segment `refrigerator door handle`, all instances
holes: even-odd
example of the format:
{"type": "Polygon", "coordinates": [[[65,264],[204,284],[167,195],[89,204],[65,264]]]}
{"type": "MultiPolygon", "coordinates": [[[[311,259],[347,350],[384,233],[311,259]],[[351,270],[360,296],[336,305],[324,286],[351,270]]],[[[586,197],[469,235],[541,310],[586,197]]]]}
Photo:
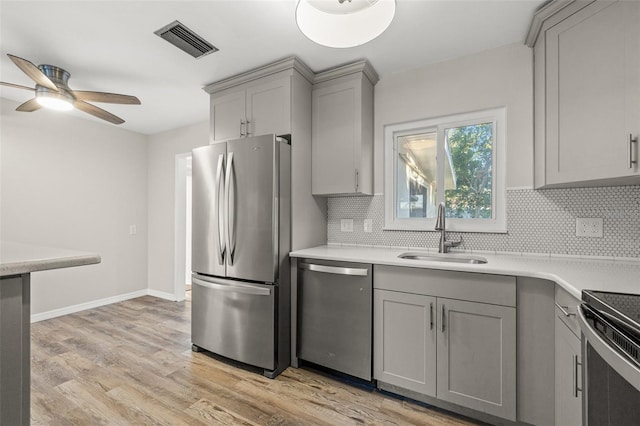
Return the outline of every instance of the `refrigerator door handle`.
{"type": "Polygon", "coordinates": [[[225,186],[225,201],[227,214],[226,219],[226,234],[228,261],[228,265],[233,265],[234,261],[235,247],[235,234],[234,230],[235,220],[235,183],[233,179],[234,166],[233,163],[233,152],[229,152],[226,171],[225,186]]]}
{"type": "Polygon", "coordinates": [[[226,284],[219,282],[213,282],[205,281],[194,276],[192,276],[192,284],[220,291],[265,296],[270,296],[272,289],[269,287],[261,287],[248,284],[241,284],[233,282],[226,284]]]}
{"type": "Polygon", "coordinates": [[[224,205],[220,202],[222,193],[224,189],[224,183],[222,180],[224,165],[224,155],[220,154],[218,158],[216,176],[215,200],[216,204],[218,224],[217,225],[218,251],[218,261],[221,266],[224,262],[224,257],[226,249],[226,244],[224,236],[223,238],[224,226],[224,205]],[[221,182],[223,186],[221,189],[221,182]]]}

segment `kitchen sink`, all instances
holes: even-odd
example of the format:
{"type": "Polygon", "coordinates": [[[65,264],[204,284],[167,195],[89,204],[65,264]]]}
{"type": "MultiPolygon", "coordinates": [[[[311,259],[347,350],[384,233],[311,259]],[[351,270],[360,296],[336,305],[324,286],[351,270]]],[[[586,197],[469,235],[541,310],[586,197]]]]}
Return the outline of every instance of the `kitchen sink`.
{"type": "Polygon", "coordinates": [[[488,262],[486,258],[475,256],[471,256],[451,254],[431,254],[416,252],[406,252],[398,255],[398,258],[412,260],[435,262],[463,263],[472,264],[485,264],[488,262]]]}

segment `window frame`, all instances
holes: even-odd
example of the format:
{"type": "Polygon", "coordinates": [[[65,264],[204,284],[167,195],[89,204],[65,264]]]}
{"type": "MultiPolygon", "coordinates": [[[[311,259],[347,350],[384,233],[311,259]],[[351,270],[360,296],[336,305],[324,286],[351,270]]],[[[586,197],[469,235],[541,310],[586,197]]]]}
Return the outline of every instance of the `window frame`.
{"type": "Polygon", "coordinates": [[[436,218],[397,218],[396,200],[398,155],[397,141],[398,137],[425,132],[436,129],[437,149],[437,180],[437,204],[444,200],[445,193],[444,188],[445,144],[446,129],[486,123],[493,123],[492,142],[492,218],[483,219],[477,218],[467,219],[447,217],[447,230],[457,232],[506,233],[506,111],[504,107],[388,125],[384,126],[385,214],[384,230],[429,231],[434,231],[436,218]]]}

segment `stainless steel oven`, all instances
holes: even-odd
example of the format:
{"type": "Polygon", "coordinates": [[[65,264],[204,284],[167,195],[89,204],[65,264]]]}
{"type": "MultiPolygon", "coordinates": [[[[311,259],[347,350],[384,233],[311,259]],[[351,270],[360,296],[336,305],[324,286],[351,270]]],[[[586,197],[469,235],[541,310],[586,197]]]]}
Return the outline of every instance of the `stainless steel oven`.
{"type": "Polygon", "coordinates": [[[582,332],[582,350],[584,363],[583,374],[584,393],[583,406],[583,424],[590,426],[608,425],[613,426],[640,425],[640,294],[628,294],[585,290],[582,294],[582,302],[578,317],[582,332]]]}

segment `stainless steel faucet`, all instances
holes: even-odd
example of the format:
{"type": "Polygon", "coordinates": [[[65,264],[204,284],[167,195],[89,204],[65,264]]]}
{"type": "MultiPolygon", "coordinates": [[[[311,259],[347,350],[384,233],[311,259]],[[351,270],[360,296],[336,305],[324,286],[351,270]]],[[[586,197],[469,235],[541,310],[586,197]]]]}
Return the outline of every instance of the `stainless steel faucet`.
{"type": "Polygon", "coordinates": [[[462,238],[457,241],[451,241],[446,240],[446,218],[445,204],[446,203],[442,202],[438,205],[436,222],[435,229],[437,231],[441,231],[439,245],[439,253],[448,253],[451,247],[455,247],[461,244],[462,238]]]}

